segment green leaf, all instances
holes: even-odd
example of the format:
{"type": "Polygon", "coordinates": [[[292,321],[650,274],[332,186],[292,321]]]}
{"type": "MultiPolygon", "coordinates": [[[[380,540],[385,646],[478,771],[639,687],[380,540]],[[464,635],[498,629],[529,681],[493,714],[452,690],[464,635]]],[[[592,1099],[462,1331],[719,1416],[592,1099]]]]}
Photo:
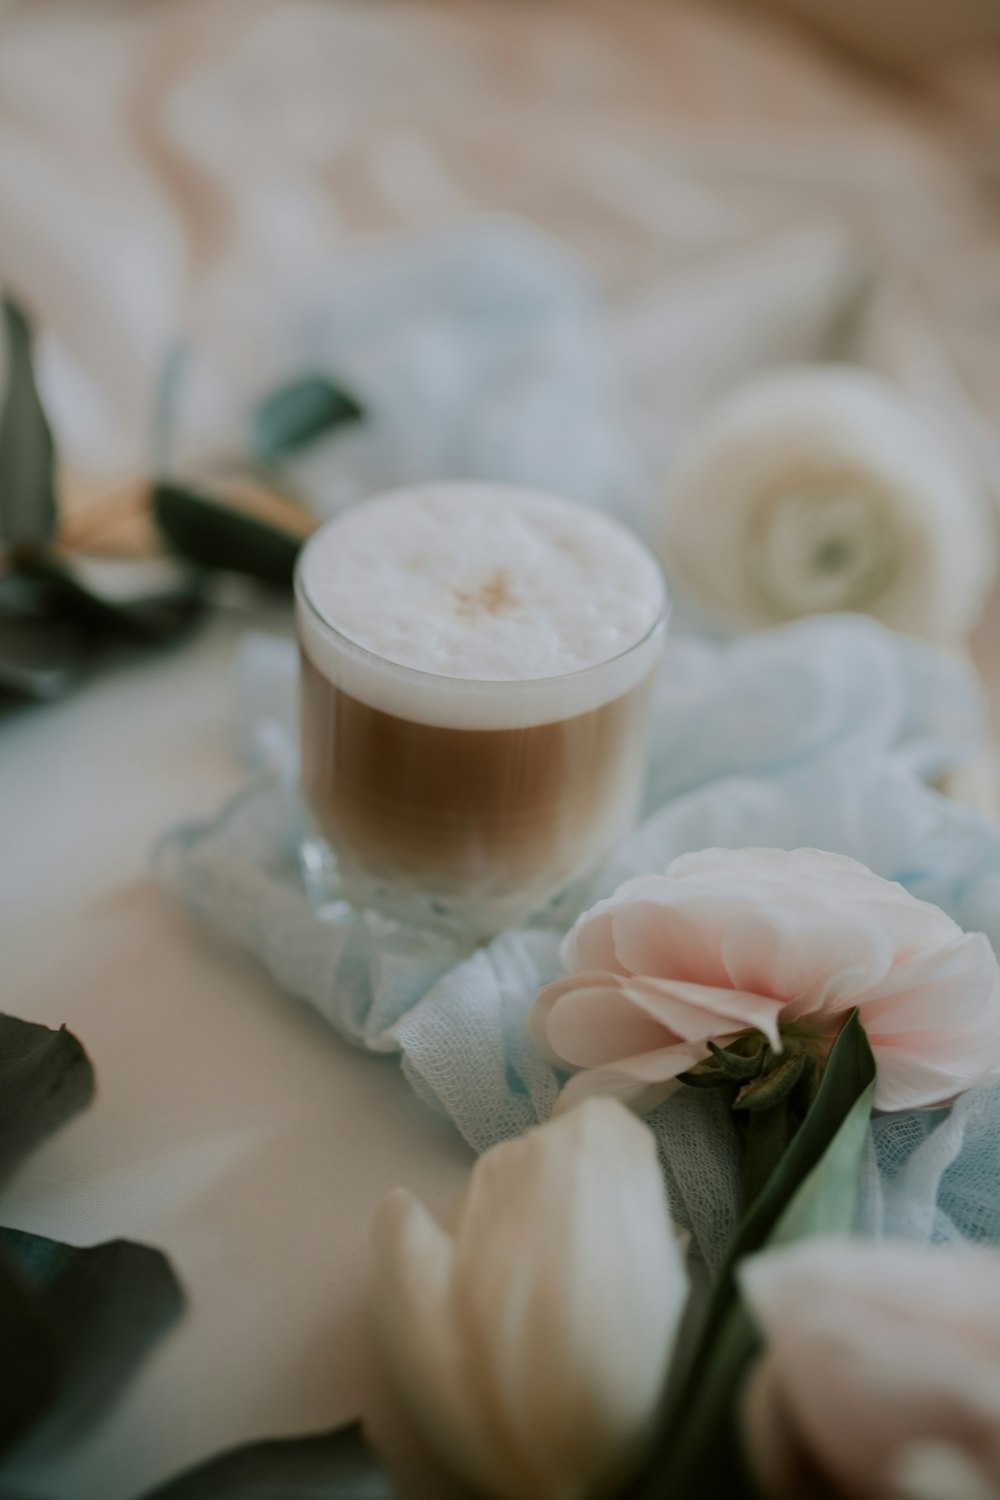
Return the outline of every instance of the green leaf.
{"type": "Polygon", "coordinates": [[[287,588],[291,587],[301,539],[227,505],[218,503],[204,494],[167,482],[160,482],[153,491],[153,511],[156,523],[175,552],[201,568],[237,572],[287,588]]]}
{"type": "Polygon", "coordinates": [[[28,577],[48,590],[48,612],[53,619],[79,622],[101,635],[151,640],[168,639],[189,627],[201,611],[203,600],[201,584],[196,571],[169,558],[131,559],[105,559],[50,556],[33,564],[28,577]]]}
{"type": "Polygon", "coordinates": [[[65,696],[83,677],[91,661],[90,642],[68,621],[5,612],[0,605],[0,693],[47,703],[65,696]]]}
{"type": "MultiPolygon", "coordinates": [[[[0,1014],[0,1181],[10,1174],[27,1152],[84,1106],[93,1094],[93,1074],[90,1062],[76,1038],[64,1028],[57,1030],[0,1014]]],[[[0,1255],[0,1449],[8,1445],[41,1415],[57,1388],[60,1370],[60,1334],[52,1314],[30,1290],[16,1266],[0,1255]]]]}
{"type": "Polygon", "coordinates": [[[741,1222],[733,1247],[721,1271],[685,1375],[646,1474],[627,1492],[628,1500],[673,1500],[686,1494],[723,1495],[732,1500],[756,1494],[745,1467],[738,1432],[738,1405],[743,1381],[758,1348],[758,1335],[738,1295],[734,1272],[739,1260],[769,1244],[779,1245],[811,1235],[850,1229],[854,1217],[861,1163],[874,1095],[876,1064],[856,1009],[847,1017],[833,1045],[821,1083],[806,1118],[741,1222]]]}
{"type": "Polygon", "coordinates": [[[870,1046],[856,1011],[850,1012],[833,1044],[815,1100],[778,1166],[742,1220],[733,1245],[718,1278],[717,1287],[709,1310],[707,1334],[720,1322],[735,1294],[734,1268],[737,1262],[763,1245],[809,1174],[818,1166],[841,1129],[852,1119],[863,1118],[862,1141],[869,1117],[874,1089],[875,1065],[870,1046]]]}
{"type": "Polygon", "coordinates": [[[200,574],[169,559],[130,560],[71,557],[63,559],[50,555],[25,562],[24,571],[0,576],[0,693],[45,702],[64,697],[92,667],[99,647],[110,639],[136,642],[165,640],[186,630],[199,615],[203,600],[200,574]]]}
{"type": "Polygon", "coordinates": [[[183,1304],[181,1290],[166,1258],[158,1250],[122,1239],[82,1249],[18,1230],[0,1228],[0,1365],[0,1434],[8,1445],[15,1438],[40,1450],[73,1438],[118,1393],[121,1383],[180,1312],[183,1304]],[[28,1371],[32,1398],[25,1399],[22,1370],[28,1371]],[[16,1364],[7,1352],[14,1347],[18,1352],[16,1364]]]}
{"type": "Polygon", "coordinates": [[[741,1189],[741,1204],[744,1211],[752,1204],[777,1169],[794,1133],[789,1100],[785,1097],[770,1108],[749,1111],[743,1116],[744,1144],[741,1189]]]}
{"type": "Polygon", "coordinates": [[[80,1043],[65,1027],[55,1030],[6,1015],[0,1015],[0,1181],[10,1174],[24,1154],[88,1103],[94,1090],[93,1069],[80,1043]]]}
{"type": "Polygon", "coordinates": [[[54,484],[54,448],[51,432],[35,383],[32,360],[30,328],[22,311],[11,299],[5,297],[1,303],[7,348],[7,393],[0,417],[0,542],[11,554],[39,548],[55,534],[57,520],[57,506],[54,484]]]}
{"type": "Polygon", "coordinates": [[[327,1433],[299,1438],[265,1441],[228,1451],[189,1471],[148,1493],[142,1500],[392,1500],[393,1490],[382,1467],[365,1442],[358,1424],[327,1433]]]}
{"type": "Polygon", "coordinates": [[[52,1401],[58,1388],[61,1370],[60,1332],[52,1316],[39,1299],[33,1295],[16,1269],[0,1255],[0,1440],[0,1453],[4,1452],[41,1416],[52,1401]]]}
{"type": "Polygon", "coordinates": [[[356,398],[324,377],[315,375],[304,377],[280,388],[262,402],[254,413],[252,427],[252,445],[255,456],[266,462],[274,461],[303,447],[337,427],[363,420],[364,410],[356,398]]]}
{"type": "MultiPolygon", "coordinates": [[[[0,1228],[0,1450],[26,1441],[50,1444],[70,1434],[114,1394],[120,1382],[181,1308],[181,1292],[166,1260],[159,1252],[123,1240],[83,1249],[17,1230],[0,1228]]],[[[94,1090],[93,1069],[81,1045],[71,1033],[0,1014],[0,1179],[14,1168],[25,1153],[89,1102],[94,1090]]]]}

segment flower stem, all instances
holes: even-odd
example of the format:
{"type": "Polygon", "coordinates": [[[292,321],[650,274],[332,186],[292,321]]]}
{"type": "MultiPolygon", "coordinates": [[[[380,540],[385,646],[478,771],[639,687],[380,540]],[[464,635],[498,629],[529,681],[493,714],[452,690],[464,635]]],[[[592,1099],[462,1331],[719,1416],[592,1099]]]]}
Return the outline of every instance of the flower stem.
{"type": "Polygon", "coordinates": [[[787,1097],[768,1109],[749,1112],[746,1117],[746,1130],[742,1190],[742,1211],[746,1212],[769,1180],[788,1144],[790,1132],[789,1101],[787,1097]]]}

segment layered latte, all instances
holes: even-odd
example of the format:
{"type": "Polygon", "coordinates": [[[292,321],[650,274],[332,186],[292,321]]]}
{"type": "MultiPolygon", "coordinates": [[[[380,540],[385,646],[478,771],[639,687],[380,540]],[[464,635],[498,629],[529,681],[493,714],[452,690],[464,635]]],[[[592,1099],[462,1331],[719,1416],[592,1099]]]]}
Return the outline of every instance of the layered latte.
{"type": "Polygon", "coordinates": [[[412,921],[442,921],[479,938],[523,920],[587,874],[634,818],[640,791],[651,680],[662,642],[666,603],[660,569],[641,542],[608,518],[556,497],[489,484],[438,484],[398,491],[363,503],[321,529],[303,552],[296,585],[302,661],[302,782],[318,828],[336,853],[340,880],[349,897],[412,921]]]}

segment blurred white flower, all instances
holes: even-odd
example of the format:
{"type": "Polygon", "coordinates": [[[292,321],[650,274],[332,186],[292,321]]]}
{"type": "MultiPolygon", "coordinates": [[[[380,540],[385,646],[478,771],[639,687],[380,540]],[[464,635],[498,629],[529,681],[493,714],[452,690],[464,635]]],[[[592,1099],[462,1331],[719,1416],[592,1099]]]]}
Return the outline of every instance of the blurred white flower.
{"type": "Polygon", "coordinates": [[[659,552],[672,582],[709,615],[736,628],[764,627],[809,614],[847,610],[871,614],[891,627],[948,644],[958,644],[976,622],[996,571],[996,543],[985,497],[968,483],[935,433],[893,385],[868,370],[832,365],[794,368],[750,381],[713,409],[682,450],[668,480],[657,525],[659,552]]]}
{"type": "Polygon", "coordinates": [[[867,1241],[831,1235],[748,1258],[738,1272],[743,1294],[765,1340],[766,1352],[748,1387],[742,1420],[749,1456],[766,1495],[785,1500],[820,1492],[848,1500],[997,1500],[1000,1495],[1000,1254],[992,1250],[867,1241]]]}
{"type": "Polygon", "coordinates": [[[411,1195],[399,1189],[382,1203],[374,1226],[373,1305],[384,1355],[411,1410],[444,1459],[467,1480],[500,1500],[567,1500],[608,1491],[637,1463],[651,1435],[687,1290],[687,1279],[671,1223],[652,1136],[627,1110],[611,1100],[595,1100],[485,1154],[477,1163],[450,1230],[443,1229],[411,1195]]]}

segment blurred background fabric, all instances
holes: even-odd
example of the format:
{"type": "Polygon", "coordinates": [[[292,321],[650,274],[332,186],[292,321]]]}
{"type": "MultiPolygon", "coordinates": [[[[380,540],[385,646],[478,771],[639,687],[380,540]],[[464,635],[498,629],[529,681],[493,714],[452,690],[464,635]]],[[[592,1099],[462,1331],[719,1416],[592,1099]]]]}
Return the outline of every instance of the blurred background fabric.
{"type": "MultiPolygon", "coordinates": [[[[163,361],[186,338],[223,363],[253,364],[252,329],[265,342],[269,309],[331,272],[359,246],[405,231],[440,231],[486,213],[524,217],[573,247],[608,300],[610,336],[646,462],[662,467],[701,405],[759,366],[843,353],[887,373],[924,404],[952,414],[960,445],[1000,496],[1000,180],[1000,47],[996,8],[988,1],[832,5],[831,0],[730,3],[690,0],[284,0],[10,0],[0,12],[0,281],[24,299],[41,326],[40,378],[77,501],[138,476],[148,465],[163,361]]],[[[981,662],[995,693],[1000,668],[981,662]]]]}
{"type": "Polygon", "coordinates": [[[842,6],[802,0],[794,27],[763,4],[672,3],[668,0],[541,0],[530,7],[507,0],[181,0],[116,3],[73,0],[13,0],[0,18],[0,276],[31,304],[55,339],[46,349],[45,379],[68,454],[99,467],[142,463],[157,365],[181,327],[211,341],[232,337],[247,309],[360,238],[454,223],[482,210],[523,215],[574,245],[619,305],[660,277],[676,288],[734,250],[778,239],[782,234],[846,235],[931,325],[986,414],[1000,415],[995,163],[1000,124],[988,114],[991,49],[971,43],[996,35],[995,9],[987,4],[842,6]],[[904,76],[866,69],[823,43],[824,28],[841,43],[908,70],[904,76]]]}

